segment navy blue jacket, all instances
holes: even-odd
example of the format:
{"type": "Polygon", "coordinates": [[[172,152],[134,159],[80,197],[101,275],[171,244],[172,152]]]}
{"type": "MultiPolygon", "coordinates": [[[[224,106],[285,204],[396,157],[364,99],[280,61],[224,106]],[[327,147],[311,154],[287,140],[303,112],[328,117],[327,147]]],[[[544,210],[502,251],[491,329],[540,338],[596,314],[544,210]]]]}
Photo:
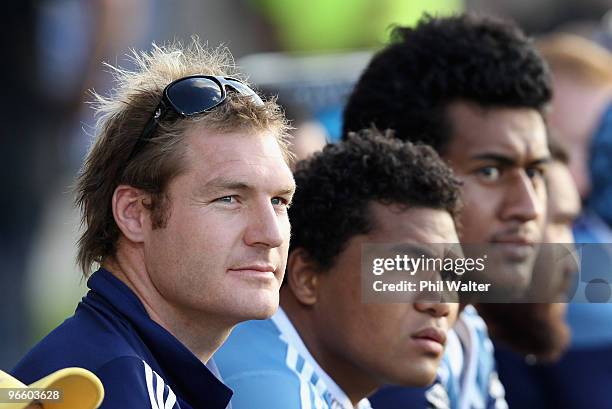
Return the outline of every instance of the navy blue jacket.
{"type": "Polygon", "coordinates": [[[29,384],[59,369],[74,366],[86,368],[96,374],[104,385],[105,395],[101,409],[185,409],[198,408],[225,409],[233,393],[194,355],[176,338],[150,318],[141,302],[127,286],[108,271],[100,269],[89,278],[88,283],[90,290],[79,304],[74,315],[54,330],[30,351],[13,370],[12,374],[23,382],[29,384]]]}

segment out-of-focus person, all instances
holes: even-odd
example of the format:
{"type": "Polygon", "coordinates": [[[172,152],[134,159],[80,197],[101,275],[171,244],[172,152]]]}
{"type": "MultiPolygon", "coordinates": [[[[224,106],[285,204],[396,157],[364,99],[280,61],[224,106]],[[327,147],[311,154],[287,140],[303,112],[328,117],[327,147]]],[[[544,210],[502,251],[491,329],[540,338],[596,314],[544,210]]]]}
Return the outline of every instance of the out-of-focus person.
{"type": "Polygon", "coordinates": [[[283,110],[285,115],[291,126],[290,133],[290,149],[294,156],[293,167],[298,162],[311,156],[316,152],[321,151],[326,144],[329,138],[328,134],[324,126],[319,122],[305,105],[292,101],[288,98],[282,98],[278,97],[277,102],[283,110]]]}
{"type": "Polygon", "coordinates": [[[315,153],[322,150],[327,142],[327,134],[324,127],[318,122],[314,120],[308,120],[300,122],[296,122],[294,128],[291,132],[291,144],[290,148],[295,157],[296,161],[307,159],[315,153]]]}
{"type": "Polygon", "coordinates": [[[609,51],[593,42],[578,36],[570,34],[559,33],[538,39],[537,47],[548,63],[552,73],[554,93],[551,110],[548,116],[551,125],[557,132],[557,136],[569,150],[569,166],[573,177],[583,200],[588,200],[592,187],[592,178],[598,175],[590,175],[589,166],[592,156],[592,142],[600,129],[612,114],[612,55],[609,51]]]}
{"type": "Polygon", "coordinates": [[[3,38],[12,38],[2,47],[11,62],[3,65],[0,70],[3,77],[12,79],[5,84],[0,112],[0,120],[4,125],[0,131],[0,183],[9,194],[3,194],[0,201],[0,300],[11,307],[0,310],[0,333],[5,334],[0,352],[0,367],[12,367],[26,351],[61,319],[83,292],[74,278],[74,244],[56,238],[76,224],[65,216],[72,208],[68,185],[80,162],[73,136],[78,133],[80,139],[84,141],[79,113],[90,109],[82,103],[91,87],[101,85],[93,81],[100,77],[99,62],[132,45],[134,36],[147,20],[149,0],[97,0],[92,2],[23,0],[5,5],[1,18],[0,33],[3,38]],[[60,226],[61,231],[48,234],[57,242],[67,243],[48,250],[52,255],[47,258],[43,246],[47,230],[60,226]],[[45,263],[50,257],[57,268],[50,271],[45,263]],[[62,215],[55,210],[58,202],[64,203],[62,215]],[[70,286],[63,285],[66,276],[71,280],[70,286]],[[44,288],[43,295],[36,294],[37,288],[44,288]],[[56,310],[63,311],[59,318],[56,310]]]}
{"type": "MultiPolygon", "coordinates": [[[[608,243],[612,243],[612,231],[610,227],[612,220],[612,177],[612,70],[612,57],[607,50],[588,40],[571,34],[555,33],[538,40],[537,46],[551,68],[554,87],[554,98],[549,117],[550,126],[556,130],[555,134],[569,149],[569,169],[580,193],[583,204],[583,210],[573,226],[574,237],[582,255],[581,266],[577,284],[578,291],[587,288],[591,280],[603,280],[608,283],[612,283],[612,257],[608,243]]],[[[538,390],[550,391],[540,407],[576,409],[582,408],[609,409],[612,405],[605,391],[612,380],[612,374],[609,369],[612,364],[612,327],[604,324],[612,318],[612,303],[603,303],[591,304],[583,302],[570,304],[567,313],[567,321],[571,329],[572,337],[570,348],[557,363],[537,368],[533,385],[540,385],[542,389],[534,388],[529,397],[537,396],[538,390]]],[[[520,402],[526,388],[519,388],[512,399],[520,402]]]]}
{"type": "MultiPolygon", "coordinates": [[[[553,408],[566,407],[555,385],[550,382],[556,367],[553,363],[560,359],[569,345],[570,330],[566,322],[567,303],[561,302],[543,303],[542,301],[567,300],[579,265],[576,252],[572,247],[573,242],[572,225],[580,212],[580,198],[568,168],[569,154],[556,140],[549,145],[554,161],[546,170],[548,197],[547,223],[544,234],[544,242],[537,260],[530,292],[525,297],[529,303],[521,304],[491,304],[480,310],[484,314],[498,315],[496,322],[504,322],[504,326],[490,326],[491,335],[496,342],[496,356],[500,378],[506,387],[506,398],[511,408],[553,408]]],[[[586,372],[580,376],[589,376],[586,372]]]]}

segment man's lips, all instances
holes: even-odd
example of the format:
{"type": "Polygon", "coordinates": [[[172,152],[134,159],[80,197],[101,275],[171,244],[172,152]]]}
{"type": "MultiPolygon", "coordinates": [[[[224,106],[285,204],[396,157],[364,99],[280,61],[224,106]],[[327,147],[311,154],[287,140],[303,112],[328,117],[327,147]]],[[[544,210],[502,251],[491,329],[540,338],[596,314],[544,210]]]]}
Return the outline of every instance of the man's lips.
{"type": "Polygon", "coordinates": [[[230,268],[229,270],[238,271],[245,270],[249,271],[268,272],[272,272],[276,271],[276,267],[270,264],[250,264],[252,265],[247,265],[235,267],[230,268]]]}
{"type": "Polygon", "coordinates": [[[227,269],[228,273],[240,276],[251,279],[272,279],[276,278],[277,268],[270,264],[249,264],[247,265],[242,265],[234,267],[227,269]]]}
{"type": "Polygon", "coordinates": [[[428,327],[423,329],[412,335],[413,341],[426,352],[431,354],[440,355],[443,353],[445,342],[446,344],[446,332],[436,327],[428,327]]]}
{"type": "Polygon", "coordinates": [[[510,244],[530,246],[535,246],[538,242],[533,238],[526,235],[501,235],[499,236],[495,236],[491,241],[492,243],[499,244],[510,244]]]}
{"type": "Polygon", "coordinates": [[[445,346],[446,340],[446,332],[439,328],[435,327],[428,327],[423,329],[412,335],[412,338],[416,338],[429,339],[438,343],[445,346]]]}

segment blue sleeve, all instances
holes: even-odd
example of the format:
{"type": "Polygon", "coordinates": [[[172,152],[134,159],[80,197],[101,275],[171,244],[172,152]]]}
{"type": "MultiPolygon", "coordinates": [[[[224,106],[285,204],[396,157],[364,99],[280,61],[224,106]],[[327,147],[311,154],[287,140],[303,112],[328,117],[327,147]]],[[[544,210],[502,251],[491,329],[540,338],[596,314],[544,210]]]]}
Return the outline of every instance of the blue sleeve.
{"type": "Polygon", "coordinates": [[[158,375],[143,361],[136,357],[120,357],[107,363],[95,371],[104,386],[105,396],[100,409],[124,409],[128,408],[139,409],[178,408],[175,394],[165,383],[163,379],[158,375]]]}
{"type": "Polygon", "coordinates": [[[314,401],[315,397],[306,383],[302,387],[297,376],[288,372],[271,370],[262,370],[235,374],[223,380],[233,389],[234,393],[231,402],[233,409],[251,409],[255,408],[276,409],[315,409],[314,401]]]}

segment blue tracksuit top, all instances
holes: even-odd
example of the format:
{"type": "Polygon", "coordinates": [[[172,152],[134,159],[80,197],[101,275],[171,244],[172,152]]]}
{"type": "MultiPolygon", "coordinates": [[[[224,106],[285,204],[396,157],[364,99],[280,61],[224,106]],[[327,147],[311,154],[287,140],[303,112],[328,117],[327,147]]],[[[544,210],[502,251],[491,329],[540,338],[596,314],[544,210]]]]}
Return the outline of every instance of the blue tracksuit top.
{"type": "Polygon", "coordinates": [[[225,409],[233,393],[194,355],[175,337],[151,319],[139,299],[126,285],[107,270],[100,269],[91,276],[87,283],[90,290],[78,305],[75,314],[50,333],[27,354],[11,373],[27,385],[61,368],[76,366],[88,369],[97,375],[104,385],[105,395],[101,409],[198,409],[202,408],[225,409]]]}

